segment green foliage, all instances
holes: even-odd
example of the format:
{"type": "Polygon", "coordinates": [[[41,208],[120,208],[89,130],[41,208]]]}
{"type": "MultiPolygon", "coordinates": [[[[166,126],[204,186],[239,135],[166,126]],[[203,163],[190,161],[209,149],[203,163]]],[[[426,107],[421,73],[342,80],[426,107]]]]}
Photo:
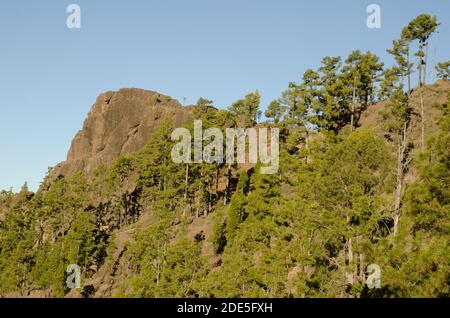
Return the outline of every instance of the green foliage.
{"type": "Polygon", "coordinates": [[[240,99],[232,104],[229,108],[230,113],[234,115],[236,118],[240,118],[243,122],[244,125],[248,127],[252,126],[256,123],[259,118],[261,113],[259,109],[260,101],[260,95],[258,91],[247,94],[244,99],[240,99]]]}
{"type": "Polygon", "coordinates": [[[209,114],[213,112],[214,110],[212,104],[213,106],[213,101],[203,98],[199,98],[199,99],[194,110],[194,115],[196,119],[201,119],[208,118],[209,114]]]}
{"type": "Polygon", "coordinates": [[[410,214],[414,216],[414,231],[418,231],[426,229],[428,231],[437,231],[448,235],[450,228],[450,126],[450,117],[447,112],[440,120],[438,126],[438,131],[428,139],[427,151],[419,155],[417,166],[419,173],[419,179],[410,186],[406,193],[406,210],[410,214]]]}
{"type": "Polygon", "coordinates": [[[320,129],[337,132],[349,123],[353,123],[353,127],[357,126],[361,114],[371,104],[375,101],[375,83],[383,66],[378,57],[370,52],[362,53],[357,49],[351,53],[343,64],[341,57],[326,57],[322,59],[322,65],[317,72],[309,69],[304,73],[301,84],[290,83],[288,90],[283,93],[282,98],[268,109],[269,115],[281,118],[277,113],[281,113],[280,106],[288,108],[288,114],[284,117],[287,124],[297,126],[312,125],[320,129]]]}
{"type": "MultiPolygon", "coordinates": [[[[404,79],[412,74],[409,53],[411,41],[418,40],[423,47],[438,25],[434,17],[421,15],[410,23],[390,50],[396,64],[383,70],[383,64],[370,52],[352,51],[347,58],[325,57],[317,70],[307,69],[299,83],[291,83],[280,98],[270,103],[265,114],[280,130],[280,171],[273,175],[260,174],[260,165],[175,164],[171,159],[173,125],[170,119],[164,121],[155,129],[142,149],[118,158],[110,165],[102,164],[88,174],[77,172],[67,176],[48,176],[38,192],[32,194],[25,184],[19,193],[0,191],[0,295],[26,294],[31,290],[41,290],[54,297],[64,297],[69,291],[65,284],[67,264],[78,264],[82,270],[82,281],[101,279],[115,296],[150,297],[449,297],[450,232],[450,131],[449,102],[439,105],[440,118],[437,127],[432,122],[427,146],[422,152],[411,152],[414,136],[407,135],[413,124],[412,94],[404,91],[404,79]],[[379,125],[373,129],[359,126],[360,115],[374,102],[377,95],[384,100],[379,125]],[[369,290],[365,285],[365,270],[369,264],[378,264],[382,271],[382,289],[369,290]],[[402,199],[397,206],[400,218],[398,233],[393,233],[393,202],[395,197],[402,199]],[[397,194],[400,172],[408,173],[408,180],[397,194]]],[[[199,98],[193,116],[202,120],[203,128],[216,127],[223,131],[232,126],[255,126],[259,117],[260,94],[255,92],[236,102],[227,110],[217,110],[209,99],[199,98]]],[[[448,62],[439,65],[445,79],[448,62]]],[[[192,134],[193,120],[184,125],[192,134]]]]}
{"type": "Polygon", "coordinates": [[[226,223],[224,221],[224,208],[220,207],[218,207],[215,212],[214,220],[212,229],[211,242],[213,245],[214,252],[217,254],[221,253],[225,247],[226,243],[225,232],[226,227],[226,223]]]}
{"type": "Polygon", "coordinates": [[[133,163],[132,159],[126,156],[122,156],[117,159],[116,159],[113,164],[109,172],[108,182],[112,185],[117,181],[122,182],[129,174],[132,171],[133,167],[133,163]]]}
{"type": "Polygon", "coordinates": [[[450,80],[450,61],[446,61],[446,62],[437,63],[436,68],[437,73],[437,77],[444,80],[450,80]]]}
{"type": "Polygon", "coordinates": [[[243,220],[245,216],[245,212],[244,208],[247,200],[246,196],[248,191],[248,185],[249,179],[246,171],[241,171],[240,173],[236,191],[234,193],[231,198],[230,204],[228,210],[227,223],[226,227],[227,237],[231,237],[234,231],[239,225],[243,220]]]}
{"type": "Polygon", "coordinates": [[[406,125],[410,122],[412,114],[412,110],[409,104],[407,95],[403,93],[402,85],[392,92],[391,98],[386,108],[382,111],[382,115],[384,119],[384,125],[386,130],[393,133],[400,134],[406,125]]]}
{"type": "Polygon", "coordinates": [[[412,63],[409,62],[409,47],[408,40],[403,37],[398,40],[394,40],[392,48],[386,51],[393,56],[397,64],[393,69],[395,74],[402,76],[408,76],[411,72],[412,63]]]}
{"type": "Polygon", "coordinates": [[[432,16],[428,14],[421,14],[409,22],[407,26],[402,30],[402,37],[408,40],[420,40],[423,44],[428,40],[431,34],[435,32],[438,25],[436,16],[432,16]]]}
{"type": "Polygon", "coordinates": [[[205,261],[201,253],[201,246],[198,244],[184,237],[178,238],[174,244],[168,243],[171,238],[169,225],[163,221],[149,227],[136,235],[136,241],[130,248],[131,263],[136,274],[132,279],[133,297],[189,297],[198,296],[201,291],[201,282],[206,273],[205,261]]]}
{"type": "Polygon", "coordinates": [[[415,54],[418,58],[417,67],[419,70],[419,86],[425,83],[427,58],[428,50],[427,51],[429,39],[431,36],[437,29],[439,25],[436,16],[432,16],[428,14],[421,14],[409,22],[407,26],[402,29],[402,33],[401,35],[402,41],[404,41],[408,44],[416,40],[418,41],[418,49],[415,54]],[[425,68],[422,72],[422,70],[425,66],[425,68]],[[423,78],[421,77],[423,72],[423,78]]]}
{"type": "Polygon", "coordinates": [[[16,198],[16,202],[8,212],[0,227],[0,290],[5,291],[13,291],[19,289],[26,289],[29,285],[29,280],[30,272],[33,263],[34,253],[32,248],[35,242],[33,225],[34,223],[34,217],[31,211],[31,205],[29,201],[29,193],[26,183],[16,198]]]}
{"type": "Polygon", "coordinates": [[[280,101],[275,100],[270,103],[265,112],[265,116],[272,119],[275,124],[278,124],[280,121],[285,115],[287,108],[286,106],[280,103],[280,101]]]}

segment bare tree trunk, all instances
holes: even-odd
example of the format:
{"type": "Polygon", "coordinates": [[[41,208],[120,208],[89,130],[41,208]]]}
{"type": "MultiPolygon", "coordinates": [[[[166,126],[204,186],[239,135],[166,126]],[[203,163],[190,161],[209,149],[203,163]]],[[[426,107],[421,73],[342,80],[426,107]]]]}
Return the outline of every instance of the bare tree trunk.
{"type": "Polygon", "coordinates": [[[212,180],[211,179],[208,183],[208,202],[206,214],[207,216],[212,210],[212,183],[211,185],[212,180]]]}
{"type": "Polygon", "coordinates": [[[350,122],[351,127],[351,131],[355,130],[354,129],[354,116],[355,112],[356,94],[356,86],[354,83],[353,90],[352,104],[351,109],[351,124],[350,122]]]}
{"type": "Polygon", "coordinates": [[[185,189],[184,196],[185,200],[187,198],[188,188],[189,171],[189,166],[190,165],[186,164],[185,173],[185,189]]]}
{"type": "Polygon", "coordinates": [[[220,168],[218,164],[216,167],[215,185],[215,190],[216,196],[218,192],[219,180],[219,176],[220,168]]]}
{"type": "Polygon", "coordinates": [[[423,84],[426,85],[426,75],[427,71],[428,57],[428,39],[425,43],[425,60],[424,69],[423,80],[423,84]]]}
{"type": "Polygon", "coordinates": [[[353,253],[352,240],[350,237],[347,242],[347,257],[348,265],[351,269],[350,272],[344,271],[346,272],[346,276],[347,284],[353,285],[355,282],[353,263],[353,253]]]}
{"type": "Polygon", "coordinates": [[[366,284],[365,283],[365,277],[364,260],[364,255],[365,254],[361,253],[359,255],[359,279],[362,285],[366,284]]]}
{"type": "Polygon", "coordinates": [[[421,109],[421,149],[423,152],[425,145],[425,124],[424,105],[423,92],[423,88],[421,85],[419,88],[420,101],[421,109]]]}
{"type": "Polygon", "coordinates": [[[400,157],[399,152],[400,154],[400,149],[398,149],[397,169],[396,188],[395,194],[394,213],[394,218],[393,216],[394,224],[394,231],[393,229],[394,238],[398,233],[398,226],[400,214],[401,200],[402,189],[403,183],[402,178],[403,180],[403,173],[401,167],[400,157]]]}
{"type": "Polygon", "coordinates": [[[227,171],[227,178],[226,189],[224,199],[224,205],[226,205],[228,203],[230,191],[231,175],[231,164],[228,164],[227,171]]]}
{"type": "Polygon", "coordinates": [[[348,261],[350,265],[353,261],[353,255],[352,244],[352,240],[350,237],[348,240],[348,261]]]}
{"type": "Polygon", "coordinates": [[[425,121],[424,110],[423,89],[424,82],[423,79],[426,78],[422,75],[423,69],[424,67],[426,72],[426,63],[422,63],[424,62],[423,57],[424,53],[423,52],[423,45],[422,41],[419,45],[420,52],[421,52],[420,56],[419,67],[419,89],[421,113],[421,149],[423,152],[425,141],[424,143],[425,137],[425,121]]]}
{"type": "Polygon", "coordinates": [[[422,80],[422,75],[423,63],[422,65],[423,59],[423,44],[421,43],[420,42],[419,47],[421,53],[419,57],[419,63],[418,67],[419,73],[419,87],[421,87],[423,83],[422,80]]]}
{"type": "MultiPolygon", "coordinates": [[[[201,198],[198,198],[198,195],[196,195],[195,205],[196,207],[196,218],[199,218],[200,214],[200,206],[199,208],[201,198]]],[[[199,190],[198,191],[199,193],[199,190]]]]}
{"type": "Polygon", "coordinates": [[[408,81],[408,95],[411,91],[411,71],[410,60],[409,51],[408,49],[407,59],[408,69],[407,73],[408,81]]]}
{"type": "Polygon", "coordinates": [[[393,232],[394,238],[398,233],[398,227],[401,210],[401,205],[402,195],[404,176],[405,169],[409,162],[405,157],[406,147],[407,137],[406,139],[407,129],[407,123],[405,123],[403,129],[402,133],[398,137],[397,157],[396,180],[396,186],[394,208],[394,214],[393,218],[394,222],[394,227],[393,232]]]}

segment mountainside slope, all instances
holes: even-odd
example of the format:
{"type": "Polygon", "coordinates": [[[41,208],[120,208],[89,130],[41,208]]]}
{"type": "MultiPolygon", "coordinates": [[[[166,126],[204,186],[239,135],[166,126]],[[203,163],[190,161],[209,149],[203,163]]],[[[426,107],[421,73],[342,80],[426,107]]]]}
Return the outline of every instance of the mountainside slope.
{"type": "MultiPolygon", "coordinates": [[[[135,238],[128,233],[134,233],[151,225],[148,220],[152,211],[147,211],[138,222],[132,224],[123,229],[117,229],[116,248],[111,262],[101,268],[98,274],[87,280],[86,284],[96,291],[90,296],[101,297],[110,297],[133,293],[130,285],[124,282],[131,280],[131,271],[126,264],[130,261],[125,256],[130,244],[135,244],[135,238]]],[[[189,239],[194,240],[201,238],[202,250],[202,255],[209,259],[209,266],[213,272],[220,268],[221,256],[215,254],[212,240],[217,220],[217,210],[221,210],[220,203],[217,203],[216,211],[203,217],[193,219],[186,224],[186,229],[182,230],[189,239]]],[[[425,114],[427,119],[427,134],[433,134],[442,111],[433,106],[447,102],[447,94],[450,90],[450,81],[440,81],[424,88],[424,101],[427,106],[425,114]]],[[[361,115],[361,125],[359,129],[374,128],[382,135],[382,113],[388,101],[384,101],[371,106],[361,115]]],[[[414,118],[410,138],[418,144],[420,129],[419,120],[414,118]]],[[[418,91],[412,93],[412,105],[418,114],[419,104],[418,91]]],[[[413,183],[417,177],[414,172],[415,168],[411,167],[408,177],[408,184],[413,183]]],[[[288,277],[294,277],[299,268],[295,267],[288,272],[288,277]]],[[[220,183],[226,183],[226,171],[221,171],[220,183]]],[[[81,297],[80,293],[74,290],[67,296],[74,297],[81,297]]],[[[251,170],[254,165],[241,165],[241,169],[251,170]]],[[[310,140],[317,140],[317,135],[310,140]]],[[[174,229],[181,225],[173,225],[174,229]]],[[[288,187],[285,191],[289,192],[288,187]]]]}
{"type": "MultiPolygon", "coordinates": [[[[447,113],[440,105],[448,101],[449,81],[442,81],[424,88],[428,144],[425,157],[419,150],[419,122],[416,114],[412,121],[410,138],[412,163],[407,172],[399,235],[392,236],[396,150],[384,127],[383,112],[389,103],[385,101],[371,106],[361,116],[361,126],[352,132],[346,127],[337,134],[311,132],[312,137],[304,138],[304,130],[288,130],[280,142],[280,171],[275,175],[261,175],[258,165],[225,166],[210,164],[174,164],[170,158],[172,143],[169,136],[174,127],[184,126],[192,130],[192,119],[200,115],[208,125],[219,125],[221,129],[229,126],[229,112],[213,109],[184,108],[168,97],[142,90],[128,89],[100,95],[72,144],[67,161],[56,167],[36,195],[24,189],[18,194],[1,195],[0,210],[7,216],[0,220],[0,295],[8,297],[103,297],[122,296],[145,297],[366,297],[374,296],[399,297],[411,295],[448,295],[445,288],[448,265],[448,232],[449,208],[445,185],[448,175],[448,138],[447,113]],[[373,292],[364,287],[364,270],[368,264],[379,264],[383,271],[383,290],[373,292]],[[69,290],[65,284],[67,264],[79,264],[82,274],[82,288],[69,290]],[[411,268],[422,268],[432,279],[420,280],[421,272],[411,274],[411,268]]],[[[412,93],[411,104],[417,109],[417,93],[412,93]]]]}

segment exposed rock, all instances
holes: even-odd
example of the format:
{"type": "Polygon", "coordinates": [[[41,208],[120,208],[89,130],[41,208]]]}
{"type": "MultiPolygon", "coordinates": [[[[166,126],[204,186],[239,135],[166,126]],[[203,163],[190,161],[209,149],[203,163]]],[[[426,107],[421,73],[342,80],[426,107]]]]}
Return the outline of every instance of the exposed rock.
{"type": "Polygon", "coordinates": [[[171,118],[174,127],[180,126],[192,117],[192,111],[190,107],[184,107],[177,101],[171,98],[152,91],[132,88],[128,88],[113,92],[107,92],[100,95],[92,107],[82,127],[73,140],[65,162],[58,164],[53,171],[52,175],[56,178],[60,175],[67,175],[80,170],[90,173],[101,162],[108,164],[120,155],[135,151],[142,147],[146,142],[151,132],[166,118],[171,118]]]}

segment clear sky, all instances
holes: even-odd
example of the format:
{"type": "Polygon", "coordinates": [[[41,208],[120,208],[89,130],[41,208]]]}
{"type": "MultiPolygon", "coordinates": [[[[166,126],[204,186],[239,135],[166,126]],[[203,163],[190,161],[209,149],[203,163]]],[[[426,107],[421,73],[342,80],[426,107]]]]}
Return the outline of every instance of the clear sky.
{"type": "Polygon", "coordinates": [[[406,23],[420,13],[436,14],[441,24],[438,34],[431,41],[430,62],[450,60],[450,0],[370,0],[315,1],[287,0],[141,0],[44,0],[40,1],[2,0],[0,6],[0,189],[18,189],[26,180],[34,191],[44,176],[48,168],[64,160],[72,138],[80,128],[97,95],[108,90],[116,90],[123,87],[136,87],[158,91],[188,104],[193,103],[201,96],[214,100],[217,107],[226,107],[247,93],[259,89],[263,107],[280,95],[290,81],[297,81],[307,68],[316,68],[323,56],[346,55],[353,49],[370,50],[379,56],[389,65],[391,60],[385,51],[406,23]],[[81,29],[68,29],[66,8],[71,2],[81,6],[81,29]],[[371,2],[381,6],[381,29],[368,29],[366,8],[371,2]]]}

